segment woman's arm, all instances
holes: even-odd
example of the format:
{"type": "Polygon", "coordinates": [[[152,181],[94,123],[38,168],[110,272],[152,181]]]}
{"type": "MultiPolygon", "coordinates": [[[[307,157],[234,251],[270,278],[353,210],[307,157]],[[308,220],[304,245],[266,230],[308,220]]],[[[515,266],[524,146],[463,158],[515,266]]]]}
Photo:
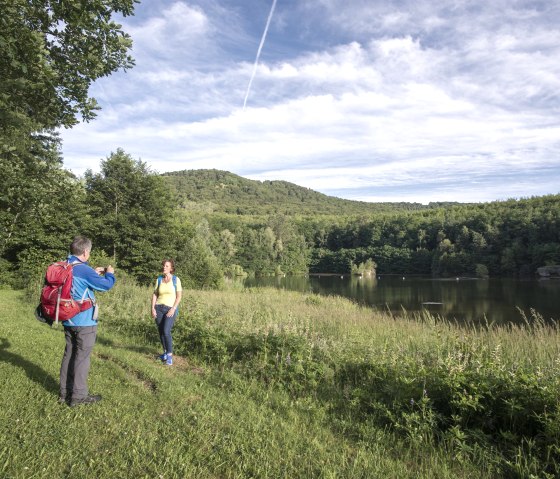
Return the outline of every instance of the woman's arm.
{"type": "Polygon", "coordinates": [[[176,293],[176,297],[173,308],[174,306],[175,310],[178,306],[181,300],[182,296],[182,291],[177,291],[176,293]]]}
{"type": "Polygon", "coordinates": [[[157,300],[157,296],[154,292],[152,296],[151,307],[151,313],[153,318],[155,318],[157,315],[155,308],[155,305],[157,300]]]}
{"type": "Polygon", "coordinates": [[[166,316],[170,317],[174,315],[181,300],[182,296],[182,291],[177,291],[176,294],[176,298],[173,307],[167,312],[166,316]]]}

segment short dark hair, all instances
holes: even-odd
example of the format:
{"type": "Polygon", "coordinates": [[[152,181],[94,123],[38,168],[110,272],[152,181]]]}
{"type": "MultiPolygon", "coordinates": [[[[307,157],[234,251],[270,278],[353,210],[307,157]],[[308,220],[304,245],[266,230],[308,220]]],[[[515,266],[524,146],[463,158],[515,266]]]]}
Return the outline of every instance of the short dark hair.
{"type": "Polygon", "coordinates": [[[86,249],[87,250],[91,251],[92,247],[92,243],[90,239],[84,236],[79,235],[74,238],[70,246],[70,252],[74,255],[79,256],[85,253],[86,249]]]}
{"type": "Polygon", "coordinates": [[[175,271],[175,264],[173,259],[163,259],[161,265],[162,263],[162,267],[166,266],[165,265],[165,263],[169,262],[171,265],[171,272],[174,273],[175,271]]]}

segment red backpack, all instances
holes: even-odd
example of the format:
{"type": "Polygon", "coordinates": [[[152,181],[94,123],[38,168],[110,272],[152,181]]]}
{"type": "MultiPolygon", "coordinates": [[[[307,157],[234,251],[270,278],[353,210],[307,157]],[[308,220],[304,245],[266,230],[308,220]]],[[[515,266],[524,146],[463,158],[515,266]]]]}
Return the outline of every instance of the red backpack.
{"type": "Polygon", "coordinates": [[[36,316],[38,320],[52,325],[52,322],[65,321],[94,306],[92,300],[88,298],[77,301],[73,299],[71,294],[73,275],[73,264],[66,261],[60,261],[50,264],[46,271],[45,277],[40,299],[40,303],[36,311],[36,316]]]}

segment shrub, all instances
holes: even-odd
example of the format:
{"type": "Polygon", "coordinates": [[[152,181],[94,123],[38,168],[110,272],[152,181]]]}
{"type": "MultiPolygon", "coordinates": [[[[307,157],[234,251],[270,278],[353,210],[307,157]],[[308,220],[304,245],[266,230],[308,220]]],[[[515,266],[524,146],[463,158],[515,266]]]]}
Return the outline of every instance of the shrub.
{"type": "Polygon", "coordinates": [[[489,271],[486,265],[482,264],[476,264],[475,269],[475,273],[477,277],[482,278],[488,278],[489,276],[489,271]]]}

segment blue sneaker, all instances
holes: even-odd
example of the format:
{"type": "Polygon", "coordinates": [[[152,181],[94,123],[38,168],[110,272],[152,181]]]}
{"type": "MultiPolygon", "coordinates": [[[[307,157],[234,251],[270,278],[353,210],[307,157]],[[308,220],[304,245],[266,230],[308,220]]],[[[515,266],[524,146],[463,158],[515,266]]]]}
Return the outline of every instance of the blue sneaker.
{"type": "Polygon", "coordinates": [[[171,365],[173,364],[172,354],[168,354],[166,360],[166,365],[170,366],[171,365]]]}
{"type": "Polygon", "coordinates": [[[167,353],[165,353],[163,354],[158,356],[158,360],[159,359],[164,362],[167,361],[168,357],[167,353]]]}

